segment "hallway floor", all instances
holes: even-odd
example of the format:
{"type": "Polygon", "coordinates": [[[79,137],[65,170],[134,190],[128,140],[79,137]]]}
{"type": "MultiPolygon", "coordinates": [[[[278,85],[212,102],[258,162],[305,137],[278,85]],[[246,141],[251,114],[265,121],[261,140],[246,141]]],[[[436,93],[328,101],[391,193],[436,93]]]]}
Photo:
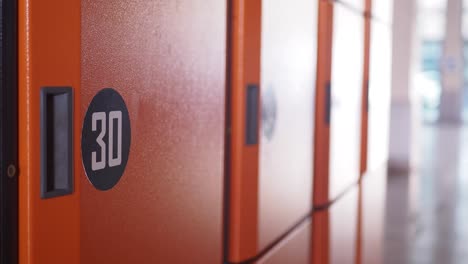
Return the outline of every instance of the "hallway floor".
{"type": "Polygon", "coordinates": [[[418,168],[409,175],[390,175],[388,180],[385,239],[385,264],[468,264],[468,127],[457,127],[445,125],[423,126],[421,133],[421,143],[418,168]]]}

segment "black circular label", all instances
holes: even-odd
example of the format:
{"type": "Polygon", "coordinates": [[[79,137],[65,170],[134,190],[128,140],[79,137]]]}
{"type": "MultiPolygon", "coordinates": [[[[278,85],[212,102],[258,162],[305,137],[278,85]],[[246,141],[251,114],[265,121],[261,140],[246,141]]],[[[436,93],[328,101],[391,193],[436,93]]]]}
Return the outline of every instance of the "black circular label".
{"type": "Polygon", "coordinates": [[[98,92],[92,100],[87,110],[83,123],[81,143],[82,161],[87,177],[94,187],[100,190],[108,190],[114,187],[118,182],[122,176],[128,161],[131,141],[131,130],[129,114],[125,103],[121,95],[115,90],[111,88],[105,88],[98,92]]]}

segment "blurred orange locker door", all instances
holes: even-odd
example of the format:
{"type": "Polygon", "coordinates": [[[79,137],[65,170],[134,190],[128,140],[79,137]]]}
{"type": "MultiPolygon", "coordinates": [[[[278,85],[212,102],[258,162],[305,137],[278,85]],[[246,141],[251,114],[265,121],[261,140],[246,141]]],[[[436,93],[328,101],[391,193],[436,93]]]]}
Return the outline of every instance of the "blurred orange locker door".
{"type": "Polygon", "coordinates": [[[375,0],[371,3],[369,23],[369,57],[368,108],[367,144],[367,155],[363,157],[366,161],[367,165],[361,184],[361,192],[362,198],[360,202],[362,207],[361,216],[360,243],[357,254],[361,255],[360,264],[373,263],[381,263],[383,259],[383,250],[385,207],[386,201],[385,197],[387,176],[388,142],[389,135],[391,86],[391,30],[392,0],[375,0]]]}
{"type": "Polygon", "coordinates": [[[358,181],[360,173],[361,104],[364,55],[364,18],[362,13],[350,9],[338,3],[334,7],[334,18],[332,52],[331,93],[330,136],[330,163],[329,186],[329,198],[331,200],[337,197],[358,181]]]}
{"type": "Polygon", "coordinates": [[[229,183],[229,206],[227,221],[227,262],[254,261],[264,254],[285,235],[307,218],[312,208],[313,132],[316,60],[317,16],[318,1],[300,0],[287,2],[280,0],[267,1],[253,0],[232,1],[231,56],[232,61],[230,95],[231,99],[230,118],[230,142],[228,179],[229,183]]]}
{"type": "Polygon", "coordinates": [[[356,229],[358,217],[357,203],[358,199],[358,187],[354,186],[339,200],[328,209],[329,217],[329,225],[330,235],[329,239],[330,251],[330,264],[354,263],[355,257],[355,246],[358,234],[356,229]]]}
{"type": "Polygon", "coordinates": [[[18,262],[18,140],[17,135],[18,131],[17,110],[18,93],[17,74],[17,2],[12,0],[0,0],[0,47],[1,51],[0,60],[0,263],[10,263],[14,264],[18,262]]]}
{"type": "Polygon", "coordinates": [[[356,242],[358,238],[358,231],[356,227],[358,215],[358,186],[354,186],[340,199],[327,208],[322,210],[316,210],[312,215],[313,226],[312,231],[313,236],[312,243],[312,263],[329,264],[355,263],[356,253],[356,242]]]}
{"type": "Polygon", "coordinates": [[[324,0],[321,2],[320,17],[320,28],[319,63],[323,68],[318,69],[316,130],[316,152],[321,154],[316,156],[315,183],[314,206],[323,206],[337,198],[358,181],[360,173],[361,114],[364,55],[364,19],[363,10],[359,11],[339,2],[332,2],[324,0]]]}
{"type": "MultiPolygon", "coordinates": [[[[373,172],[381,169],[382,166],[385,166],[388,159],[389,146],[390,118],[391,82],[391,44],[391,24],[382,21],[377,18],[371,19],[370,57],[369,82],[369,101],[368,124],[368,145],[367,154],[368,172],[373,172]]],[[[381,0],[374,3],[385,2],[381,0]]],[[[390,2],[387,6],[391,6],[391,1],[386,2],[390,2]]]]}
{"type": "Polygon", "coordinates": [[[366,47],[364,76],[363,101],[361,152],[361,174],[378,170],[385,165],[388,158],[390,113],[391,81],[391,25],[392,6],[393,2],[389,0],[366,0],[366,8],[367,12],[366,21],[365,43],[366,47]]]}
{"type": "Polygon", "coordinates": [[[30,264],[41,263],[218,263],[222,262],[223,198],[223,160],[225,125],[225,90],[227,1],[209,0],[113,1],[97,0],[50,0],[38,1],[20,0],[19,38],[20,44],[20,204],[20,263],[30,264]]]}
{"type": "Polygon", "coordinates": [[[256,263],[259,264],[282,264],[286,263],[303,264],[311,264],[310,252],[311,238],[310,240],[311,225],[311,221],[310,219],[300,225],[292,232],[282,239],[279,243],[269,250],[269,251],[266,255],[261,257],[256,263]]]}
{"type": "Polygon", "coordinates": [[[357,187],[360,175],[360,158],[363,72],[364,62],[364,1],[350,1],[336,2],[324,0],[320,2],[319,27],[319,63],[324,67],[318,69],[316,131],[316,168],[314,174],[314,208],[315,208],[312,226],[313,247],[313,258],[316,263],[354,263],[357,237],[358,204],[357,187]]]}
{"type": "Polygon", "coordinates": [[[356,249],[358,217],[358,186],[353,186],[346,194],[326,209],[314,211],[312,219],[313,223],[311,252],[312,256],[312,263],[329,264],[355,263],[356,253],[356,249]]]}
{"type": "Polygon", "coordinates": [[[386,167],[381,167],[380,169],[375,171],[371,174],[366,174],[361,183],[361,197],[360,201],[361,205],[360,220],[361,227],[359,231],[359,241],[360,244],[356,253],[360,255],[360,260],[355,264],[364,264],[383,263],[384,251],[384,227],[385,219],[386,197],[387,178],[386,177],[386,167]]]}
{"type": "Polygon", "coordinates": [[[369,105],[368,101],[369,95],[369,72],[370,40],[370,36],[371,10],[370,12],[372,1],[370,0],[365,0],[364,25],[364,47],[363,70],[362,95],[361,114],[361,138],[360,173],[361,178],[367,169],[368,132],[368,119],[369,105]]]}

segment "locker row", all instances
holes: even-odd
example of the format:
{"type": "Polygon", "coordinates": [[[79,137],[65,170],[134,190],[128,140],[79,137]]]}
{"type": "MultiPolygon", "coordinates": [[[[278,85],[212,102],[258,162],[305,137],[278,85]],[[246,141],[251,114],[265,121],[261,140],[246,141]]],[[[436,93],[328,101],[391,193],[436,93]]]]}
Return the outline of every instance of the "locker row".
{"type": "Polygon", "coordinates": [[[0,261],[7,264],[95,263],[381,263],[382,254],[389,116],[392,16],[390,0],[229,0],[146,0],[117,2],[102,0],[0,0],[1,17],[0,162],[0,261]]]}

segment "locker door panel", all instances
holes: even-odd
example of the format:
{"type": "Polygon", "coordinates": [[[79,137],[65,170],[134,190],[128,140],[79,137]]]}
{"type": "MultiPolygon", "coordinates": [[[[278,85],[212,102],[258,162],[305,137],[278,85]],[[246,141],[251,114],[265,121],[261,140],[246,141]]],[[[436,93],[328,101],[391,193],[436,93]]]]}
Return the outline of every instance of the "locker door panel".
{"type": "Polygon", "coordinates": [[[354,187],[335,203],[329,208],[330,214],[330,264],[353,263],[355,259],[356,249],[357,234],[356,230],[358,217],[358,212],[357,208],[358,204],[357,187],[354,187]]]}
{"type": "Polygon", "coordinates": [[[255,256],[258,251],[258,151],[258,132],[259,106],[260,100],[259,95],[261,90],[260,83],[261,13],[262,0],[240,0],[229,2],[229,46],[230,65],[228,67],[229,72],[228,97],[227,120],[228,132],[226,136],[227,143],[226,156],[226,172],[227,188],[225,192],[227,201],[225,222],[227,233],[226,246],[227,250],[225,258],[227,262],[240,262],[255,256]],[[249,133],[249,142],[247,138],[247,129],[249,133]]]}
{"type": "Polygon", "coordinates": [[[222,235],[223,169],[226,33],[226,2],[214,0],[152,1],[125,1],[119,4],[104,0],[84,0],[82,4],[82,98],[81,111],[84,116],[93,97],[103,88],[111,87],[121,94],[128,108],[131,127],[131,142],[129,159],[123,176],[114,188],[107,191],[98,191],[88,180],[84,172],[81,176],[82,189],[81,198],[81,245],[82,263],[220,263],[222,259],[222,235]]]}
{"type": "Polygon", "coordinates": [[[370,67],[369,78],[369,109],[368,118],[369,122],[368,129],[368,171],[372,172],[383,166],[388,160],[390,112],[391,82],[391,31],[388,25],[373,21],[371,25],[370,67]]]}
{"type": "Polygon", "coordinates": [[[358,189],[356,185],[328,208],[323,210],[313,212],[312,247],[312,255],[313,263],[328,264],[355,263],[357,241],[358,201],[358,189]]]}
{"type": "Polygon", "coordinates": [[[364,12],[366,3],[364,2],[367,0],[340,0],[338,1],[334,1],[336,2],[340,5],[343,5],[351,9],[355,11],[353,12],[360,13],[364,12]]]}
{"type": "Polygon", "coordinates": [[[303,264],[310,264],[311,262],[310,256],[311,238],[311,221],[307,220],[306,222],[302,224],[294,231],[282,240],[278,245],[271,249],[269,253],[256,262],[258,264],[282,264],[286,263],[303,264]]]}
{"type": "Polygon", "coordinates": [[[361,263],[357,264],[365,264],[382,263],[384,255],[384,234],[386,185],[387,181],[386,166],[380,166],[382,167],[365,176],[362,182],[362,191],[363,195],[362,204],[362,227],[360,237],[361,235],[361,263]]]}
{"type": "Polygon", "coordinates": [[[330,83],[331,71],[332,44],[333,28],[333,11],[334,3],[329,1],[319,1],[319,19],[318,26],[319,30],[318,41],[317,65],[321,65],[317,69],[315,112],[314,151],[314,173],[313,200],[314,206],[323,206],[329,202],[330,144],[330,111],[331,105],[330,101],[331,87],[330,83]]]}
{"type": "Polygon", "coordinates": [[[330,155],[329,198],[333,199],[351,185],[358,180],[360,171],[360,148],[362,85],[363,72],[364,46],[364,18],[351,11],[339,4],[335,4],[334,13],[332,68],[331,87],[332,101],[330,133],[330,155]]]}
{"type": "Polygon", "coordinates": [[[263,1],[262,12],[262,51],[261,55],[262,119],[260,127],[259,196],[259,244],[261,249],[271,243],[311,211],[313,143],[313,131],[317,36],[317,1],[301,0],[286,2],[281,0],[263,1]]]}
{"type": "MultiPolygon", "coordinates": [[[[18,98],[19,176],[19,263],[24,264],[46,263],[55,264],[65,263],[76,264],[80,263],[79,245],[80,241],[80,171],[81,163],[79,145],[79,138],[81,127],[81,119],[79,110],[80,102],[80,1],[74,0],[67,1],[57,0],[31,1],[21,0],[18,3],[18,98]],[[50,198],[42,197],[42,180],[47,174],[41,172],[45,165],[41,160],[46,157],[42,153],[41,137],[45,134],[45,129],[41,129],[41,92],[44,87],[55,88],[63,86],[68,86],[73,95],[73,103],[76,107],[72,113],[73,125],[73,135],[79,135],[73,139],[73,146],[68,149],[74,161],[69,169],[73,171],[72,192],[66,195],[50,198]]],[[[49,137],[54,139],[59,137],[49,137]]]]}
{"type": "Polygon", "coordinates": [[[313,130],[317,37],[317,17],[318,1],[299,0],[288,3],[279,0],[269,1],[245,1],[233,1],[232,10],[232,46],[231,117],[229,177],[230,184],[229,207],[228,262],[240,262],[255,258],[306,216],[311,210],[313,143],[313,130]],[[260,96],[259,100],[258,143],[248,141],[246,136],[247,106],[252,106],[247,91],[259,84],[260,96]],[[278,17],[285,18],[281,22],[278,17]]]}
{"type": "Polygon", "coordinates": [[[393,18],[393,1],[391,0],[372,0],[372,16],[379,20],[384,22],[386,24],[392,24],[393,18]]]}

